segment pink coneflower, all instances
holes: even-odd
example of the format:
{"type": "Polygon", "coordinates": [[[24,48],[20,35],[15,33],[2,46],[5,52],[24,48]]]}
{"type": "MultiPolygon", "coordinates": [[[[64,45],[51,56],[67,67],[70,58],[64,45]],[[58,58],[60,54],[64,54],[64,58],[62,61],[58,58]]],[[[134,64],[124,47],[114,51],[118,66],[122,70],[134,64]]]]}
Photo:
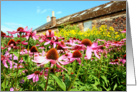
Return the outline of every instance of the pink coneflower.
{"type": "Polygon", "coordinates": [[[91,46],[92,44],[92,42],[88,39],[83,39],[81,42],[81,44],[84,44],[86,46],[91,46]]]}
{"type": "Polygon", "coordinates": [[[12,31],[7,31],[8,33],[13,35],[14,34],[18,33],[19,32],[15,31],[10,32],[12,31]]]}
{"type": "Polygon", "coordinates": [[[63,48],[65,45],[66,44],[62,41],[58,44],[57,49],[58,50],[64,50],[64,48],[63,48]]]}
{"type": "Polygon", "coordinates": [[[13,47],[17,46],[16,45],[16,42],[12,39],[10,39],[8,43],[8,46],[13,47]]]}
{"type": "Polygon", "coordinates": [[[50,30],[49,30],[47,31],[46,32],[46,36],[49,38],[54,37],[54,31],[50,30]]]}
{"type": "Polygon", "coordinates": [[[19,68],[17,69],[24,68],[23,65],[15,63],[14,68],[19,68]]]}
{"type": "Polygon", "coordinates": [[[97,45],[99,44],[94,42],[93,44],[89,39],[86,39],[82,41],[82,44],[86,45],[87,47],[86,53],[87,59],[91,59],[92,55],[92,53],[93,51],[95,55],[99,60],[100,58],[98,54],[97,55],[97,50],[101,48],[102,47],[97,45]]]}
{"type": "Polygon", "coordinates": [[[53,48],[55,48],[58,42],[55,42],[52,38],[51,40],[47,40],[44,44],[44,45],[48,45],[49,44],[53,46],[53,48]]]}
{"type": "Polygon", "coordinates": [[[32,74],[27,76],[27,79],[33,79],[33,82],[37,82],[39,79],[40,71],[36,71],[32,74]]]}
{"type": "Polygon", "coordinates": [[[26,34],[26,38],[28,41],[29,37],[31,37],[35,40],[39,38],[38,37],[36,34],[36,29],[33,33],[32,31],[32,27],[29,31],[28,30],[26,34]]]}
{"type": "Polygon", "coordinates": [[[86,49],[87,48],[83,45],[77,45],[73,47],[72,46],[72,50],[82,50],[82,51],[86,49]]]}
{"type": "Polygon", "coordinates": [[[1,37],[5,37],[6,35],[7,34],[1,31],[1,37]]]}
{"type": "Polygon", "coordinates": [[[34,53],[39,51],[37,50],[36,46],[32,46],[30,50],[30,52],[34,53]]]}
{"type": "Polygon", "coordinates": [[[120,63],[121,61],[124,65],[126,62],[126,54],[122,56],[124,57],[121,59],[120,58],[120,63]]]}
{"type": "Polygon", "coordinates": [[[8,68],[7,61],[10,65],[10,69],[12,69],[12,65],[15,63],[13,62],[9,59],[7,55],[6,56],[2,55],[1,56],[1,60],[3,64],[6,68],[8,68]]]}
{"type": "Polygon", "coordinates": [[[57,50],[55,48],[51,48],[47,53],[45,56],[44,51],[42,55],[35,56],[33,62],[35,62],[39,65],[43,65],[49,63],[47,62],[51,62],[51,67],[53,67],[54,63],[58,68],[62,68],[66,70],[66,69],[62,67],[59,63],[60,63],[59,58],[59,56],[57,50]]]}
{"type": "Polygon", "coordinates": [[[73,62],[73,61],[77,60],[78,63],[81,64],[81,57],[82,57],[82,55],[80,51],[76,50],[73,53],[68,53],[61,56],[59,59],[59,60],[61,64],[65,65],[73,62]],[[62,60],[64,60],[62,61],[62,60]],[[64,61],[64,62],[63,62],[64,61]]]}
{"type": "Polygon", "coordinates": [[[50,49],[47,53],[46,58],[49,59],[53,60],[57,60],[59,57],[57,50],[54,48],[50,49]]]}
{"type": "Polygon", "coordinates": [[[111,64],[115,65],[115,64],[119,65],[119,62],[118,61],[120,60],[116,59],[115,60],[110,62],[109,64],[111,64]]]}
{"type": "Polygon", "coordinates": [[[27,49],[22,49],[20,52],[21,55],[28,54],[28,53],[27,49]]]}
{"type": "Polygon", "coordinates": [[[4,37],[9,38],[13,38],[13,35],[9,36],[7,35],[4,37]]]}
{"type": "Polygon", "coordinates": [[[23,45],[27,45],[29,43],[24,41],[23,41],[21,42],[23,45]]]}

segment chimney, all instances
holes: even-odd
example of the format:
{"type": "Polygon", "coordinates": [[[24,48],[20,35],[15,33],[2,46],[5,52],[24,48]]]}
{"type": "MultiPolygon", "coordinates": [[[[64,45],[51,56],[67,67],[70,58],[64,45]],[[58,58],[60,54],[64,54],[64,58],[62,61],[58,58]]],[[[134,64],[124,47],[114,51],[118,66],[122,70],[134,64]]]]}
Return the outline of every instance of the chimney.
{"type": "Polygon", "coordinates": [[[54,11],[52,11],[51,24],[51,26],[55,26],[56,24],[56,18],[54,14],[54,11]]]}
{"type": "Polygon", "coordinates": [[[47,16],[47,22],[50,22],[50,16],[47,16]]]}

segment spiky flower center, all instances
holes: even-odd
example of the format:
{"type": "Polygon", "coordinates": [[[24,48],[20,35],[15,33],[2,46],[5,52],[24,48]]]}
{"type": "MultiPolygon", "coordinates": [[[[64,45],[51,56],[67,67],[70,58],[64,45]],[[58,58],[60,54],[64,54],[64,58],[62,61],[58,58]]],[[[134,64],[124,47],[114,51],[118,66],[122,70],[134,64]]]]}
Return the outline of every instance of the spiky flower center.
{"type": "MultiPolygon", "coordinates": [[[[58,45],[57,48],[59,50],[63,50],[65,49],[61,47],[63,46],[58,45]]],[[[61,40],[61,45],[65,46],[64,45],[66,44],[62,41],[61,40]]]]}
{"type": "Polygon", "coordinates": [[[37,74],[40,74],[40,71],[36,71],[33,73],[37,74]]]}
{"type": "Polygon", "coordinates": [[[38,52],[37,48],[35,47],[37,46],[32,46],[30,50],[32,52],[38,52]]]}
{"type": "Polygon", "coordinates": [[[55,48],[51,48],[47,53],[46,58],[47,56],[47,59],[57,60],[59,57],[57,50],[55,48]]]}
{"type": "Polygon", "coordinates": [[[4,37],[6,34],[5,33],[1,31],[1,37],[4,37]]]}
{"type": "Polygon", "coordinates": [[[81,42],[81,44],[83,44],[87,46],[91,46],[92,44],[92,42],[88,39],[83,39],[81,42]]]}
{"type": "Polygon", "coordinates": [[[73,52],[72,57],[75,58],[79,58],[83,55],[80,53],[81,52],[77,50],[73,52]]]}
{"type": "Polygon", "coordinates": [[[16,42],[12,39],[10,39],[8,43],[8,46],[12,46],[10,45],[15,46],[16,46],[16,42]]]}
{"type": "Polygon", "coordinates": [[[50,36],[51,34],[51,30],[48,30],[49,34],[50,36]]]}
{"type": "Polygon", "coordinates": [[[24,30],[24,28],[23,27],[19,27],[17,30],[18,32],[19,30],[19,32],[24,30]]]}

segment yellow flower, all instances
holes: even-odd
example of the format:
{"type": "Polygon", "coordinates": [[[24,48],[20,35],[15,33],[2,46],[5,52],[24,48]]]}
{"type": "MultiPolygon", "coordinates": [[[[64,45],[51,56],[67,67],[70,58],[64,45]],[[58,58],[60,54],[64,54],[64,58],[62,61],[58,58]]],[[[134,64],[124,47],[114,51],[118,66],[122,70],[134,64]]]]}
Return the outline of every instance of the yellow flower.
{"type": "Polygon", "coordinates": [[[115,32],[115,34],[118,34],[118,32],[115,32]]]}
{"type": "Polygon", "coordinates": [[[109,30],[114,31],[114,28],[112,27],[110,27],[109,30]]]}
{"type": "Polygon", "coordinates": [[[117,35],[114,37],[117,38],[121,36],[117,35]]]}

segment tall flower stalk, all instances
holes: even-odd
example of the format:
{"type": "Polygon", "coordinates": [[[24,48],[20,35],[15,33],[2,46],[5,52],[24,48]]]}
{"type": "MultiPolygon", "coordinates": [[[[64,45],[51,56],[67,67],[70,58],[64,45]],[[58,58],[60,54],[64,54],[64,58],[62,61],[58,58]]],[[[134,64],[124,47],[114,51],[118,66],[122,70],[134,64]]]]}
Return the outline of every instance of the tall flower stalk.
{"type": "Polygon", "coordinates": [[[51,69],[50,65],[51,67],[51,63],[50,62],[48,73],[47,79],[45,87],[45,92],[47,89],[47,88],[49,77],[51,69]]]}
{"type": "Polygon", "coordinates": [[[76,79],[77,78],[82,65],[83,60],[85,55],[83,55],[82,60],[82,61],[78,70],[77,74],[74,79],[69,86],[67,90],[68,91],[70,91],[72,86],[73,86],[76,79]]]}

